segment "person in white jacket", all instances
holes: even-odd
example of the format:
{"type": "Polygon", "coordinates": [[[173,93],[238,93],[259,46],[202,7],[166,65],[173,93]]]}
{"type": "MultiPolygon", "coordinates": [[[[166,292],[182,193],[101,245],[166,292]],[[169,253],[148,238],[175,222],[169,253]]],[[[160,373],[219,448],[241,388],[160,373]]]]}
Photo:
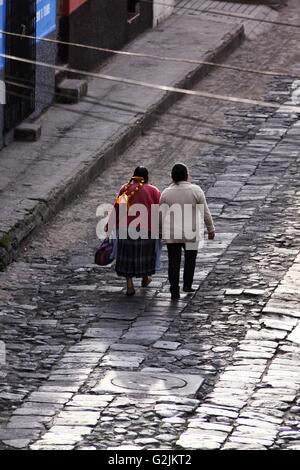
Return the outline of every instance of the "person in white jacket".
{"type": "Polygon", "coordinates": [[[162,192],[160,200],[161,222],[161,228],[162,236],[167,243],[169,264],[168,273],[171,296],[173,300],[180,298],[180,289],[179,284],[180,276],[181,254],[184,249],[185,256],[183,282],[183,292],[192,292],[196,290],[192,288],[199,242],[201,238],[201,234],[199,228],[200,218],[203,219],[208,231],[208,239],[212,241],[215,237],[215,230],[213,220],[208,207],[204,193],[198,185],[193,184],[188,181],[189,177],[188,168],[183,163],[176,163],[173,168],[171,175],[173,181],[171,185],[162,192]]]}

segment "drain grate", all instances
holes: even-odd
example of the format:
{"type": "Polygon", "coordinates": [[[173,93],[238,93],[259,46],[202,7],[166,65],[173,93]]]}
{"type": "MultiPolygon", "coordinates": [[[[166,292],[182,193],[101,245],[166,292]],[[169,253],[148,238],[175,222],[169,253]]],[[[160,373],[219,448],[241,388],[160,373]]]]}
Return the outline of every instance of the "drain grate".
{"type": "Polygon", "coordinates": [[[204,380],[201,376],[194,375],[163,373],[147,372],[134,372],[110,371],[99,382],[93,389],[94,392],[107,392],[131,394],[160,395],[177,395],[184,396],[195,395],[202,384],[204,380]]]}

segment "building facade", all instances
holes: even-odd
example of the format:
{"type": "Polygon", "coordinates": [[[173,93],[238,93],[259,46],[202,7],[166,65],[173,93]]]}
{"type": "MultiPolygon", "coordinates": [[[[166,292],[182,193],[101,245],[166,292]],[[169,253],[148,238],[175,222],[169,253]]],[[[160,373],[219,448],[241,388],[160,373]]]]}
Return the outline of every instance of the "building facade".
{"type": "Polygon", "coordinates": [[[0,36],[0,67],[1,79],[5,82],[6,90],[6,103],[1,106],[0,129],[0,144],[4,144],[16,126],[28,118],[40,114],[53,100],[55,89],[55,70],[36,64],[36,62],[45,62],[51,65],[55,64],[57,52],[56,44],[44,42],[42,38],[56,38],[56,26],[57,0],[0,0],[0,27],[2,32],[0,36]],[[13,59],[16,58],[25,60],[23,61],[13,59]]]}
{"type": "MultiPolygon", "coordinates": [[[[120,49],[126,44],[148,28],[151,28],[153,24],[153,5],[152,0],[143,1],[135,0],[61,0],[59,12],[59,40],[71,43],[77,43],[111,49],[120,49]]],[[[59,59],[61,63],[67,63],[71,67],[83,70],[90,70],[96,67],[108,58],[110,54],[104,52],[94,51],[66,45],[61,45],[59,49],[59,59]]]]}
{"type": "Polygon", "coordinates": [[[55,88],[62,75],[51,66],[57,64],[81,70],[93,70],[112,54],[73,46],[72,43],[118,50],[147,29],[155,26],[173,12],[172,0],[167,0],[168,7],[157,0],[0,0],[0,61],[0,83],[5,84],[5,104],[0,104],[0,148],[12,140],[15,128],[22,122],[36,118],[47,107],[52,103],[55,97],[55,88]],[[49,64],[51,67],[44,67],[41,63],[49,64]]]}
{"type": "Polygon", "coordinates": [[[155,27],[169,16],[175,11],[175,0],[164,0],[166,1],[158,0],[153,0],[153,27],[155,27]]]}

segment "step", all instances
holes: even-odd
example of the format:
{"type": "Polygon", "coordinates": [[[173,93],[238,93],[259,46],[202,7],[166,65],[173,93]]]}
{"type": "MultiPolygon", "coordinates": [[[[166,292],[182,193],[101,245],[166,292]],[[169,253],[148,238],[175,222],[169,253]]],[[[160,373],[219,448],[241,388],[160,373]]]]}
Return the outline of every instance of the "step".
{"type": "Polygon", "coordinates": [[[86,96],[88,91],[88,83],[86,80],[74,79],[64,79],[60,84],[56,86],[56,101],[60,103],[71,104],[75,104],[79,102],[83,96],[86,96]]]}
{"type": "Polygon", "coordinates": [[[39,140],[41,136],[41,134],[42,128],[40,124],[24,122],[14,129],[14,139],[19,141],[30,142],[34,142],[39,140]]]}

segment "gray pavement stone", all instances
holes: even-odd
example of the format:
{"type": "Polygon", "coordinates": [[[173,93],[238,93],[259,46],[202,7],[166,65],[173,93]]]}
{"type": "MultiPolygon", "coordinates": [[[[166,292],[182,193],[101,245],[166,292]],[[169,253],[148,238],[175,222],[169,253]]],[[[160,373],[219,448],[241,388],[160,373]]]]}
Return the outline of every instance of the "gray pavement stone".
{"type": "Polygon", "coordinates": [[[46,393],[48,392],[34,392],[29,396],[28,401],[31,402],[36,403],[57,404],[64,404],[72,397],[72,393],[60,393],[52,392],[46,393]]]}
{"type": "Polygon", "coordinates": [[[60,405],[48,404],[44,403],[42,404],[30,402],[25,402],[22,406],[18,408],[14,411],[13,416],[28,416],[33,417],[31,416],[43,417],[41,416],[49,417],[54,416],[60,409],[60,405]]]}
{"type": "Polygon", "coordinates": [[[11,448],[18,449],[23,449],[29,446],[31,439],[12,439],[8,440],[3,440],[3,443],[11,448]]]}
{"type": "MultiPolygon", "coordinates": [[[[30,450],[37,451],[54,451],[52,450],[59,451],[70,451],[74,449],[74,446],[72,445],[59,445],[61,444],[55,445],[48,445],[44,444],[41,442],[42,443],[37,443],[30,445],[30,450]]],[[[21,443],[19,448],[23,448],[27,446],[23,444],[25,443],[21,443]]]]}
{"type": "Polygon", "coordinates": [[[100,413],[93,411],[80,411],[77,410],[73,411],[61,411],[54,421],[54,425],[59,426],[95,426],[100,418],[100,413]]]}
{"type": "Polygon", "coordinates": [[[287,339],[292,342],[298,344],[300,344],[300,325],[299,323],[290,335],[289,335],[287,339]]]}

